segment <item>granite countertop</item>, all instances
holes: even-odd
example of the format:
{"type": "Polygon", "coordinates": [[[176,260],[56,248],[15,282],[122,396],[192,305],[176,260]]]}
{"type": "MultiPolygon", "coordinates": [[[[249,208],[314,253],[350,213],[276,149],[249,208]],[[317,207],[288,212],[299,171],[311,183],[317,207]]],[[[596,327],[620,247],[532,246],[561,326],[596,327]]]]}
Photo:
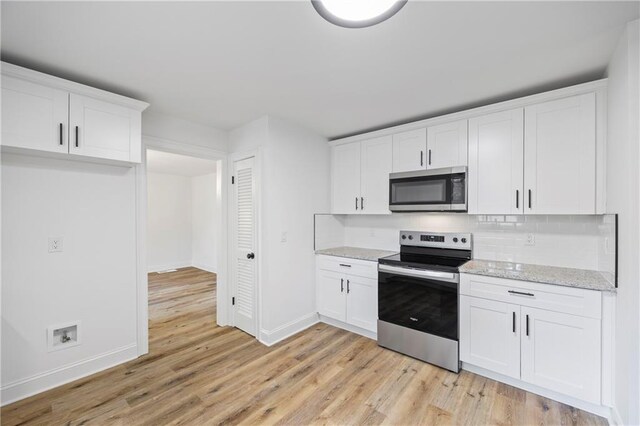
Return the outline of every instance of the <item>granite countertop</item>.
{"type": "Polygon", "coordinates": [[[319,250],[315,250],[315,254],[349,258],[370,261],[376,261],[380,258],[397,254],[397,252],[384,250],[342,246],[341,247],[337,247],[319,250]]]}
{"type": "Polygon", "coordinates": [[[506,262],[482,260],[471,260],[460,267],[460,272],[464,273],[527,281],[600,291],[611,292],[616,292],[615,286],[610,282],[599,271],[568,268],[538,265],[506,262]]]}

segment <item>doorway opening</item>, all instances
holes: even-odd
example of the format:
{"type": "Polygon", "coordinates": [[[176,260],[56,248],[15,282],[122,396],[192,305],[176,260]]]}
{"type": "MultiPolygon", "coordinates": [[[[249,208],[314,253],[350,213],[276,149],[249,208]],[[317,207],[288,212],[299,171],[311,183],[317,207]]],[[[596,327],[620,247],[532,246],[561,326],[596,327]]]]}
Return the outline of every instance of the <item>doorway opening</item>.
{"type": "Polygon", "coordinates": [[[209,159],[157,150],[146,149],[147,216],[146,249],[148,281],[149,341],[151,346],[164,339],[174,326],[188,327],[191,322],[205,321],[215,326],[217,313],[216,292],[220,256],[218,252],[223,246],[220,225],[223,212],[220,176],[220,160],[209,159]]]}

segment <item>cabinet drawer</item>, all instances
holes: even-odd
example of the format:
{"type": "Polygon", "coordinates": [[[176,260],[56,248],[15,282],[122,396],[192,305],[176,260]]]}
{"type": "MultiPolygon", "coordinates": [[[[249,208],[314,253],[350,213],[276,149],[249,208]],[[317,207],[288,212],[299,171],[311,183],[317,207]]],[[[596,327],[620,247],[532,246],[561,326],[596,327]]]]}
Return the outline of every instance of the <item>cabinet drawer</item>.
{"type": "Polygon", "coordinates": [[[317,265],[318,269],[330,271],[357,276],[374,279],[377,279],[377,262],[338,257],[333,256],[319,255],[317,257],[317,265]]]}
{"type": "Polygon", "coordinates": [[[587,317],[596,318],[601,318],[601,293],[596,291],[560,286],[476,275],[468,274],[461,274],[460,293],[465,295],[472,296],[514,304],[587,317]]]}

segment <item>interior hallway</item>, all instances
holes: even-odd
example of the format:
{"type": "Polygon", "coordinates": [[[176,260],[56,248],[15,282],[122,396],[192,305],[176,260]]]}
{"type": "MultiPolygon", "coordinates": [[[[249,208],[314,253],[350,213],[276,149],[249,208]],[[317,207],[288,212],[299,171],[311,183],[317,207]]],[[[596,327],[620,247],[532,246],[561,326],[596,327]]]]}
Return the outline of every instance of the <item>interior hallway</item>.
{"type": "Polygon", "coordinates": [[[530,393],[463,371],[458,375],[378,347],[375,341],[323,324],[316,325],[272,347],[265,347],[250,336],[234,328],[216,326],[216,275],[194,268],[183,268],[176,272],[163,274],[149,273],[150,353],[144,357],[10,405],[2,409],[2,425],[35,424],[91,424],[152,425],[175,424],[304,424],[317,423],[340,424],[554,424],[607,424],[604,419],[530,393]]]}

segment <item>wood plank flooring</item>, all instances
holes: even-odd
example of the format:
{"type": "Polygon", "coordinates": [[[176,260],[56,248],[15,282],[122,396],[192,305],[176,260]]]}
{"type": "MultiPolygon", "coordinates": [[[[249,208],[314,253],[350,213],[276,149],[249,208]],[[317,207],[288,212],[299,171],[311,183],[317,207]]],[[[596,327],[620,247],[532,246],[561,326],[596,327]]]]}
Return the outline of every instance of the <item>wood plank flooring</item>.
{"type": "Polygon", "coordinates": [[[505,425],[601,425],[607,423],[605,419],[506,385],[463,371],[458,375],[378,347],[374,341],[324,324],[318,324],[268,349],[238,329],[215,326],[215,275],[193,268],[185,268],[173,273],[149,275],[150,337],[150,353],[144,357],[7,406],[2,409],[2,425],[35,424],[157,425],[250,424],[327,424],[338,425],[355,424],[438,425],[442,424],[505,425]]]}

